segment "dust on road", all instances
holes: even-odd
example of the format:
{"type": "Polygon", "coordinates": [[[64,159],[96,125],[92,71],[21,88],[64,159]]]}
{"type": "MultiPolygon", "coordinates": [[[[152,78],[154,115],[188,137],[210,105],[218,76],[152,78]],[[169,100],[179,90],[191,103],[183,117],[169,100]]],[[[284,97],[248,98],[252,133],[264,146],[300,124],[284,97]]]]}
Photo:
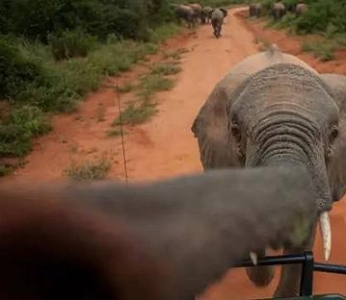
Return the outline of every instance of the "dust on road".
{"type": "MultiPolygon", "coordinates": [[[[256,53],[258,49],[254,36],[236,15],[242,8],[231,9],[223,28],[223,36],[219,39],[215,39],[210,26],[200,26],[193,37],[179,40],[178,44],[188,49],[182,61],[183,71],[178,75],[177,82],[173,90],[159,94],[158,114],[148,123],[130,128],[125,136],[125,145],[129,181],[144,181],[201,171],[198,148],[190,129],[192,123],[198,111],[215,85],[227,72],[235,64],[247,56],[256,53]]],[[[71,160],[83,157],[92,157],[101,152],[111,156],[114,162],[110,175],[113,178],[124,179],[124,166],[122,162],[122,146],[119,138],[115,139],[105,138],[105,132],[118,113],[114,90],[106,89],[89,96],[86,102],[82,104],[79,112],[71,115],[54,117],[54,132],[37,140],[34,151],[26,158],[28,162],[25,167],[2,181],[48,180],[62,177],[62,170],[70,165],[71,160]],[[103,110],[103,123],[96,120],[101,106],[103,110]]],[[[271,285],[265,288],[255,288],[248,280],[243,269],[230,271],[219,283],[212,286],[202,298],[206,300],[247,299],[271,296],[277,283],[278,271],[271,285]]],[[[333,233],[333,249],[330,263],[346,263],[346,244],[343,231],[346,230],[346,203],[339,202],[331,214],[333,233]]],[[[346,278],[341,276],[316,274],[314,290],[316,293],[329,292],[338,292],[346,294],[346,278]]],[[[321,243],[319,235],[315,247],[316,260],[322,261],[321,243]]],[[[135,72],[129,76],[136,76],[135,72]]]]}

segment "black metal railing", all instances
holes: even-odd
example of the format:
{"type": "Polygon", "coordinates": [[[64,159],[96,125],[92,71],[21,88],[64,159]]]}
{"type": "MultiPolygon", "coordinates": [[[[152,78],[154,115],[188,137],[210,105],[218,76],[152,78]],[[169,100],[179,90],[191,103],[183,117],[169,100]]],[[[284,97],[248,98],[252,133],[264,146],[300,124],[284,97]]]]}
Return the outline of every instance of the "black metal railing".
{"type": "MultiPolygon", "coordinates": [[[[263,258],[259,258],[258,261],[257,266],[279,265],[296,264],[302,264],[302,272],[300,288],[300,296],[312,296],[313,288],[313,272],[321,272],[339,274],[346,274],[346,266],[342,265],[338,265],[319,263],[314,262],[313,252],[306,252],[303,254],[294,255],[272,256],[268,256],[263,258]]],[[[251,260],[247,260],[243,262],[232,267],[253,267],[251,260]]]]}

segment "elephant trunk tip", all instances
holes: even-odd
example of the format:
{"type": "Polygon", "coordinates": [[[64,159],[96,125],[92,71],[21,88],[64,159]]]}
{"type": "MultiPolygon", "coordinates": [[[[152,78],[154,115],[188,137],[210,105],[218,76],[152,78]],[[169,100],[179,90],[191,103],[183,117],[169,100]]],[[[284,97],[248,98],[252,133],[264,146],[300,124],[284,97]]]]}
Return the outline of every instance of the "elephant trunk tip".
{"type": "Polygon", "coordinates": [[[280,52],[281,52],[280,49],[277,44],[273,43],[275,44],[271,44],[268,49],[270,55],[273,56],[274,56],[275,53],[280,52]]]}

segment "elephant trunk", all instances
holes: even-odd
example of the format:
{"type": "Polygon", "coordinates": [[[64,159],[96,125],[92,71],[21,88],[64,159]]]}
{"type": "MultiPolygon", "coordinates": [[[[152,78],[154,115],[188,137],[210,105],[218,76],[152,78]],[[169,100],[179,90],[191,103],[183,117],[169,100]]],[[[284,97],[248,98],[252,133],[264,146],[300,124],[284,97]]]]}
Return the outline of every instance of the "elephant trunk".
{"type": "MultiPolygon", "coordinates": [[[[316,204],[318,208],[320,225],[323,241],[323,247],[325,259],[328,260],[331,252],[331,232],[328,212],[331,208],[332,202],[324,154],[324,150],[321,137],[318,130],[314,127],[312,123],[301,117],[293,117],[291,113],[287,115],[273,116],[264,122],[260,122],[254,129],[251,136],[253,140],[247,147],[245,167],[265,166],[270,167],[281,166],[287,164],[292,165],[292,164],[306,167],[311,175],[317,194],[316,204]]],[[[253,276],[249,276],[253,283],[268,282],[268,278],[272,277],[272,270],[267,269],[261,274],[257,274],[257,279],[253,276]]]]}

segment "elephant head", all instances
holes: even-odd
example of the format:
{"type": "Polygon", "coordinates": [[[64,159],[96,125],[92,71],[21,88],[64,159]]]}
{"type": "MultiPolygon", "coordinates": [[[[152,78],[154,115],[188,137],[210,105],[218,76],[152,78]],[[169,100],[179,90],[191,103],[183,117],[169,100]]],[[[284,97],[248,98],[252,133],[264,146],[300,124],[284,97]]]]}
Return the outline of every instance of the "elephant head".
{"type": "Polygon", "coordinates": [[[211,17],[212,9],[213,11],[212,7],[208,6],[204,6],[206,7],[203,7],[202,14],[202,23],[204,24],[206,24],[204,23],[209,24],[209,22],[211,17]]]}
{"type": "Polygon", "coordinates": [[[286,8],[284,4],[281,2],[274,2],[272,6],[272,13],[274,17],[275,20],[279,20],[284,16],[286,12],[286,8]]]}
{"type": "Polygon", "coordinates": [[[184,20],[187,24],[189,28],[190,28],[195,25],[195,23],[196,19],[194,10],[189,6],[185,5],[174,4],[170,4],[170,6],[173,10],[176,16],[179,20],[184,20]]]}
{"type": "Polygon", "coordinates": [[[259,3],[251,3],[249,6],[249,16],[252,17],[256,16],[257,18],[259,17],[261,13],[262,5],[259,3]]]}
{"type": "MultiPolygon", "coordinates": [[[[218,83],[195,119],[192,130],[198,139],[202,163],[205,169],[238,166],[248,168],[263,166],[302,165],[308,170],[317,192],[316,203],[318,215],[310,215],[311,220],[319,217],[324,243],[325,260],[328,260],[331,249],[331,236],[328,212],[332,206],[332,202],[340,199],[345,190],[346,168],[342,170],[336,168],[341,156],[346,150],[344,143],[338,142],[340,115],[340,107],[330,86],[316,71],[294,56],[282,53],[275,45],[266,52],[250,56],[235,66],[227,76],[218,83]],[[338,175],[329,176],[337,171],[338,175]]],[[[299,268],[290,266],[284,269],[276,296],[293,296],[298,290],[299,268]]],[[[259,285],[268,284],[273,274],[271,269],[266,267],[261,269],[252,269],[249,275],[254,282],[259,285]]],[[[299,247],[284,250],[288,253],[299,252],[311,249],[315,233],[312,226],[310,237],[299,247]]],[[[257,249],[259,254],[264,254],[263,249],[257,249]]]]}
{"type": "Polygon", "coordinates": [[[304,3],[298,3],[295,8],[295,13],[297,18],[298,17],[300,16],[308,10],[308,5],[304,3]]]}
{"type": "Polygon", "coordinates": [[[188,7],[192,8],[192,9],[194,13],[194,16],[196,23],[199,19],[202,23],[203,21],[202,10],[202,6],[200,4],[196,3],[189,3],[185,5],[189,6],[188,7]]]}
{"type": "Polygon", "coordinates": [[[126,186],[112,181],[84,184],[69,183],[10,185],[0,186],[0,220],[1,224],[0,239],[0,278],[2,285],[0,296],[3,300],[65,299],[86,300],[127,300],[131,299],[160,300],[192,299],[226,272],[228,268],[241,261],[255,245],[265,245],[269,243],[276,247],[286,243],[297,244],[306,233],[301,227],[305,216],[315,209],[312,185],[307,173],[301,168],[283,168],[276,170],[269,168],[250,170],[213,171],[203,175],[199,174],[147,184],[126,186]],[[295,235],[288,234],[288,228],[301,229],[295,235]],[[259,222],[263,215],[267,215],[266,221],[259,222]],[[291,192],[284,192],[288,186],[291,192]]]}

